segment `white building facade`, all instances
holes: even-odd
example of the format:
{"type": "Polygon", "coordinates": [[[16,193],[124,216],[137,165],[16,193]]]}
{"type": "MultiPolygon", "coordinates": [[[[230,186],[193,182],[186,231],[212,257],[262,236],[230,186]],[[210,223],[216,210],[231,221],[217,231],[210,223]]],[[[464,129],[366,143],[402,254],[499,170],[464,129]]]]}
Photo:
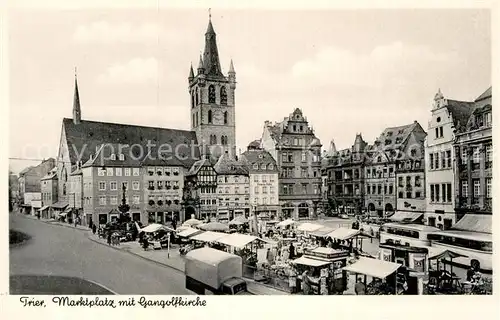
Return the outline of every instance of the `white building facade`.
{"type": "Polygon", "coordinates": [[[455,128],[468,119],[472,110],[473,104],[468,102],[445,99],[440,90],[435,96],[430,119],[428,125],[428,134],[425,141],[425,162],[426,192],[426,211],[424,217],[424,222],[428,225],[437,227],[441,229],[447,229],[457,222],[455,211],[454,165],[456,157],[453,148],[453,143],[455,139],[455,128]]]}

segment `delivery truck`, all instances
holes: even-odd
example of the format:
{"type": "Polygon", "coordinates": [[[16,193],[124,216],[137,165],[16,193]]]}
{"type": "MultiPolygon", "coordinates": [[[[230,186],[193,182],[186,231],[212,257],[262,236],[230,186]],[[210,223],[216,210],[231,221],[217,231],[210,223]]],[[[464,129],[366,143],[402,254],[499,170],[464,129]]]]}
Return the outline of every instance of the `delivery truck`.
{"type": "Polygon", "coordinates": [[[186,289],[190,290],[200,295],[233,295],[250,294],[247,289],[246,281],[242,277],[242,261],[241,257],[215,249],[206,247],[193,250],[186,254],[185,271],[185,281],[186,289]]]}

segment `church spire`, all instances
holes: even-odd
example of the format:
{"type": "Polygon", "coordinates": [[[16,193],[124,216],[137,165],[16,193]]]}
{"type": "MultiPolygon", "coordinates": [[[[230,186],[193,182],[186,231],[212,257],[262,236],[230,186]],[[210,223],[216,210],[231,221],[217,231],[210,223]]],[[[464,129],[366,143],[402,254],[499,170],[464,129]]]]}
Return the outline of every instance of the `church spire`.
{"type": "Polygon", "coordinates": [[[216,34],[213,27],[211,20],[211,14],[209,9],[209,21],[207,29],[205,36],[205,48],[203,56],[203,60],[204,64],[205,74],[210,76],[223,77],[220,64],[217,46],[216,39],[216,34]]]}
{"type": "Polygon", "coordinates": [[[190,68],[188,80],[189,79],[190,82],[194,77],[194,72],[193,67],[191,62],[190,68]]]}
{"type": "Polygon", "coordinates": [[[79,93],[77,79],[77,71],[75,66],[75,82],[74,93],[73,112],[73,120],[74,124],[79,124],[81,121],[81,111],[79,93]]]}

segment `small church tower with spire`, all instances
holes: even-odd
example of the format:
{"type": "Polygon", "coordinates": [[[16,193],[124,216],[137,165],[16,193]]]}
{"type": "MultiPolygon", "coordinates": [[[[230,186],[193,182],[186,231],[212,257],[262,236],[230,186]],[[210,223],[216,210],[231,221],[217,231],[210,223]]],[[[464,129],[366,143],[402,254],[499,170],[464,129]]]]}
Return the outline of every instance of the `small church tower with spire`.
{"type": "Polygon", "coordinates": [[[207,30],[205,34],[205,46],[203,54],[200,56],[196,75],[191,64],[188,77],[190,98],[191,104],[191,129],[196,132],[198,142],[202,147],[202,153],[206,155],[210,154],[214,159],[218,159],[222,154],[227,154],[233,159],[236,155],[235,112],[235,101],[236,75],[232,60],[230,63],[229,70],[226,77],[222,72],[217,45],[216,36],[209,12],[209,20],[207,30]]]}
{"type": "Polygon", "coordinates": [[[75,70],[75,83],[74,92],[73,111],[73,120],[74,124],[80,124],[81,122],[81,110],[79,94],[77,79],[76,67],[75,70]]]}

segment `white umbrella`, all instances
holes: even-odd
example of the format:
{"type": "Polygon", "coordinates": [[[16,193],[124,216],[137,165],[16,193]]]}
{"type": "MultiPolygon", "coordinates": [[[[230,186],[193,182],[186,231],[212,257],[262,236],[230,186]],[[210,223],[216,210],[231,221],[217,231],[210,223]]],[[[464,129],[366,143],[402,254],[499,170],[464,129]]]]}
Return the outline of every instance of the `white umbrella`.
{"type": "Polygon", "coordinates": [[[198,228],[205,231],[228,231],[229,229],[228,225],[218,222],[211,222],[200,225],[198,225],[198,228]]]}
{"type": "Polygon", "coordinates": [[[285,219],[287,220],[282,221],[277,224],[278,227],[284,227],[295,224],[296,222],[294,220],[290,219],[285,219]]]}
{"type": "Polygon", "coordinates": [[[192,218],[190,219],[185,221],[182,225],[185,226],[194,226],[202,224],[203,222],[194,218],[192,218]]]}
{"type": "Polygon", "coordinates": [[[159,231],[159,230],[174,231],[174,230],[170,228],[160,224],[153,223],[141,229],[140,231],[148,233],[159,231]]]}

